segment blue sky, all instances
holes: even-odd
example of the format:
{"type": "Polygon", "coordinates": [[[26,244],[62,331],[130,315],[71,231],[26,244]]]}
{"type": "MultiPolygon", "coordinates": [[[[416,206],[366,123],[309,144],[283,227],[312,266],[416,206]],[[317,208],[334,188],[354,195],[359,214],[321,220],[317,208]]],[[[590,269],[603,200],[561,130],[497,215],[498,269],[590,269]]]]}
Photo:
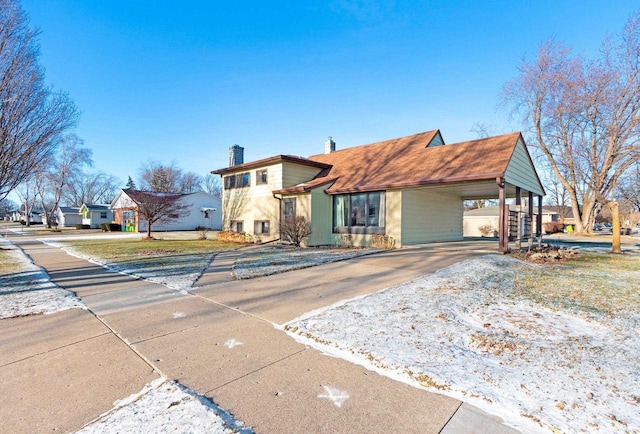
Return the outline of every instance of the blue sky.
{"type": "Polygon", "coordinates": [[[307,156],[323,152],[326,137],[330,135],[341,149],[439,128],[448,144],[477,137],[471,130],[476,122],[490,125],[492,134],[521,130],[497,104],[503,84],[517,75],[517,67],[524,55],[531,58],[543,41],[552,36],[589,57],[595,56],[604,36],[619,32],[631,13],[640,8],[638,1],[517,1],[399,1],[332,0],[250,1],[22,0],[33,26],[40,28],[41,61],[49,84],[70,94],[83,114],[76,132],[94,152],[95,168],[126,180],[129,175],[137,179],[140,166],[147,161],[176,162],[180,168],[203,175],[228,165],[228,147],[237,143],[245,148],[245,162],[279,154],[307,156]]]}

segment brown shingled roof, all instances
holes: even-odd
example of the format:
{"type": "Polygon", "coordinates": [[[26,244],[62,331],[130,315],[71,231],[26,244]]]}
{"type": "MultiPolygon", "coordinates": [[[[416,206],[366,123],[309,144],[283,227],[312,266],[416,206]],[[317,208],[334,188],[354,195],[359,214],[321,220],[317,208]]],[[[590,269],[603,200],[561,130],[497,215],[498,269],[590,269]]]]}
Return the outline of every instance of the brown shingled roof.
{"type": "Polygon", "coordinates": [[[211,171],[212,174],[216,174],[223,175],[227,173],[236,172],[240,170],[247,170],[272,164],[284,162],[289,162],[323,169],[328,167],[327,165],[320,162],[314,161],[301,157],[289,155],[279,155],[275,156],[225,168],[211,171]]]}
{"type": "Polygon", "coordinates": [[[516,133],[446,145],[427,147],[439,132],[435,130],[414,135],[309,157],[309,160],[331,165],[331,169],[325,169],[310,181],[300,185],[280,190],[276,193],[292,193],[309,190],[333,182],[327,193],[343,193],[357,191],[367,191],[466,181],[488,180],[503,176],[506,170],[516,145],[521,135],[516,133]]]}

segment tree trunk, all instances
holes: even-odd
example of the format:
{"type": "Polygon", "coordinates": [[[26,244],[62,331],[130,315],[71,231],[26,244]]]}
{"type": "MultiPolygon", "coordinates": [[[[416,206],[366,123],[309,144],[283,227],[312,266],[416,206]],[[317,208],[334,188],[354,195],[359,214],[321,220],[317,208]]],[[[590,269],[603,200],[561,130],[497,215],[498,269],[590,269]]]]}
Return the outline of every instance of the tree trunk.
{"type": "Polygon", "coordinates": [[[151,237],[151,223],[149,222],[147,222],[147,238],[150,239],[151,237]]]}
{"type": "Polygon", "coordinates": [[[619,209],[619,204],[616,202],[609,202],[608,205],[610,207],[612,215],[612,229],[613,233],[612,248],[611,253],[615,253],[617,254],[622,253],[621,246],[620,228],[619,209]]]}

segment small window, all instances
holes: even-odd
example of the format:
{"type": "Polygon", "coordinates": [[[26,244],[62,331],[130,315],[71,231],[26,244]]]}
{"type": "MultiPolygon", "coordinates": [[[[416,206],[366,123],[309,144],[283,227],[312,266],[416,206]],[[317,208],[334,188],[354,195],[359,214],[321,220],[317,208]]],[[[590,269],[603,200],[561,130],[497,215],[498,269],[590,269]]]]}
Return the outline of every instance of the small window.
{"type": "Polygon", "coordinates": [[[267,169],[262,169],[264,170],[260,170],[256,171],[256,185],[262,184],[266,184],[268,182],[267,173],[267,169]]]}
{"type": "Polygon", "coordinates": [[[254,233],[257,235],[268,235],[270,231],[270,222],[268,221],[255,221],[254,226],[254,233]]]}
{"type": "Polygon", "coordinates": [[[231,224],[231,230],[235,232],[241,233],[244,232],[243,229],[243,221],[232,221],[231,224]]]}
{"type": "Polygon", "coordinates": [[[209,218],[209,210],[204,210],[204,218],[207,219],[209,218]]]}
{"type": "Polygon", "coordinates": [[[103,219],[107,219],[107,212],[101,212],[100,214],[100,218],[103,219]]]}

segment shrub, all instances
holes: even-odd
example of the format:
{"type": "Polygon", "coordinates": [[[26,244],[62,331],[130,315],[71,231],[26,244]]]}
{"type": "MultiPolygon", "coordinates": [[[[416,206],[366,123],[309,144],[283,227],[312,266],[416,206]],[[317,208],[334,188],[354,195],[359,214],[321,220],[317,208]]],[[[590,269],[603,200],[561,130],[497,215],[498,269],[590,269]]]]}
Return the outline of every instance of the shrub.
{"type": "Polygon", "coordinates": [[[122,229],[120,224],[116,223],[101,223],[100,226],[103,232],[120,232],[122,229]]]}
{"type": "Polygon", "coordinates": [[[82,224],[76,224],[75,227],[75,229],[79,230],[84,229],[90,229],[90,225],[82,224]]]}
{"type": "Polygon", "coordinates": [[[560,222],[545,222],[543,225],[545,233],[547,234],[551,234],[561,232],[565,231],[564,230],[564,224],[560,222]]]}
{"type": "Polygon", "coordinates": [[[379,249],[393,249],[395,245],[395,238],[382,234],[373,234],[372,247],[379,249]]]}
{"type": "Polygon", "coordinates": [[[496,236],[496,230],[492,225],[488,224],[481,226],[478,228],[480,232],[483,237],[489,237],[496,236]]]}
{"type": "Polygon", "coordinates": [[[211,229],[207,227],[203,226],[197,226],[195,230],[198,232],[199,232],[199,239],[202,240],[206,240],[207,238],[207,234],[211,229]]]}
{"type": "Polygon", "coordinates": [[[226,242],[243,243],[247,243],[251,242],[251,236],[242,232],[237,232],[230,230],[225,231],[220,231],[218,234],[218,241],[226,242]]]}
{"type": "Polygon", "coordinates": [[[290,242],[297,247],[300,247],[303,242],[311,233],[311,225],[305,216],[297,216],[294,218],[283,219],[280,224],[280,236],[282,241],[290,242]]]}

